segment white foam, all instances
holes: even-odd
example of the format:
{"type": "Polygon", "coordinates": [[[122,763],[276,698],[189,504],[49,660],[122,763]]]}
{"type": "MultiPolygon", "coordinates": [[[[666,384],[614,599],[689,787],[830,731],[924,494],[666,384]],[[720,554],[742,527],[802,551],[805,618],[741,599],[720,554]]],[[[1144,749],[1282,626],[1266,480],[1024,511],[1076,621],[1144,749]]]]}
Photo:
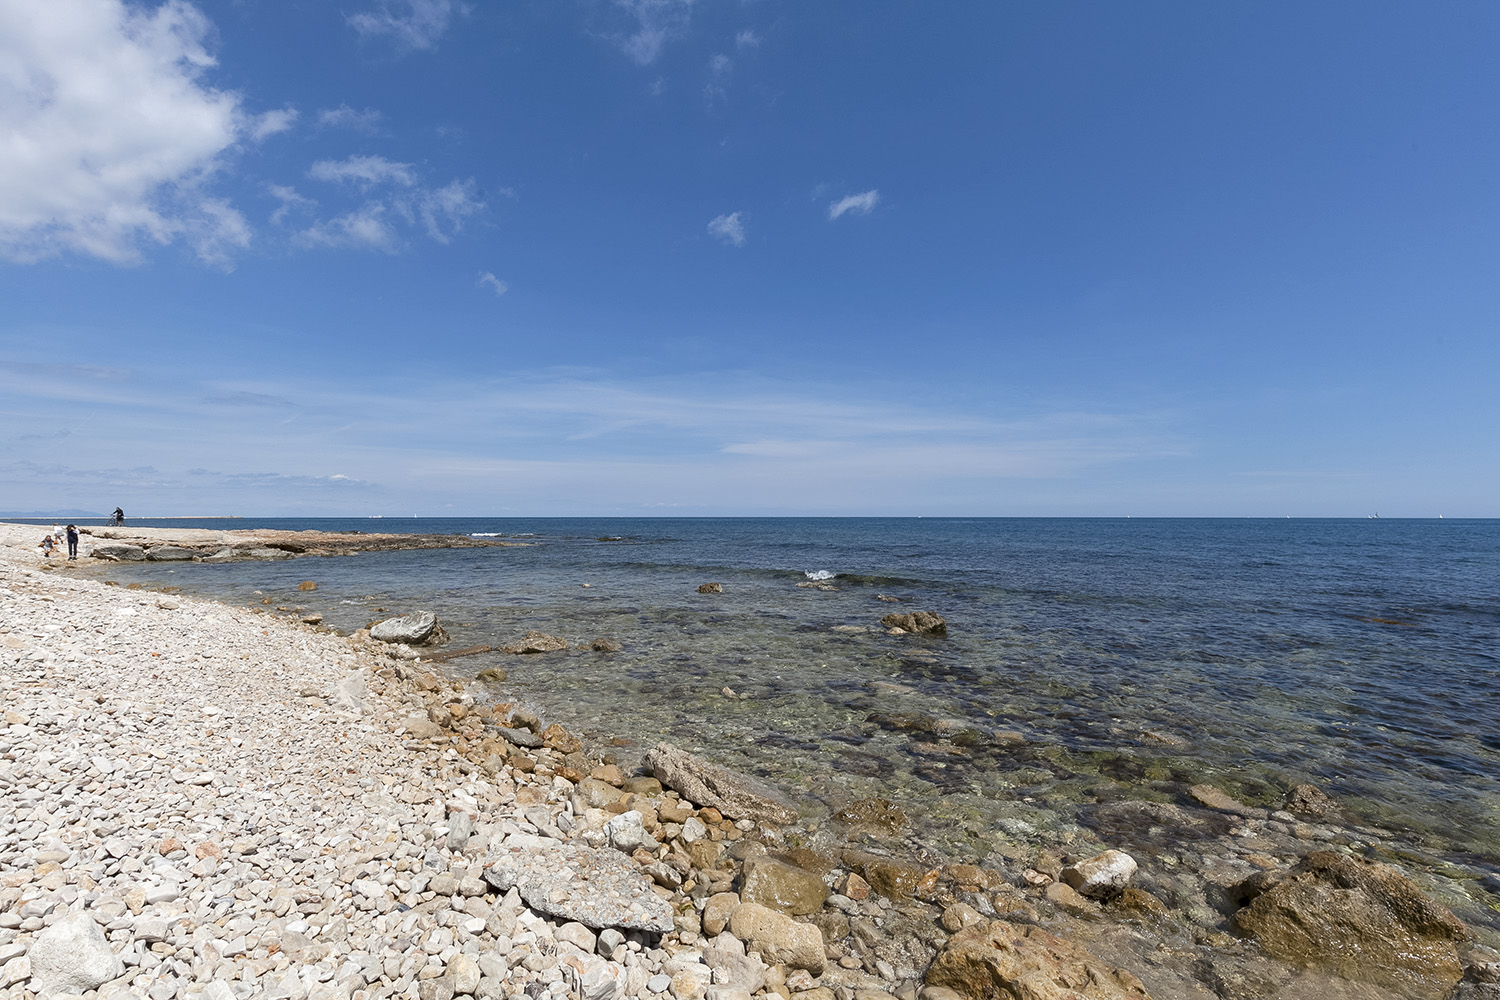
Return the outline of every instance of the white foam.
{"type": "Polygon", "coordinates": [[[805,571],[805,575],[809,580],[816,581],[823,581],[830,580],[836,577],[836,573],[826,570],[818,570],[814,571],[805,571]]]}

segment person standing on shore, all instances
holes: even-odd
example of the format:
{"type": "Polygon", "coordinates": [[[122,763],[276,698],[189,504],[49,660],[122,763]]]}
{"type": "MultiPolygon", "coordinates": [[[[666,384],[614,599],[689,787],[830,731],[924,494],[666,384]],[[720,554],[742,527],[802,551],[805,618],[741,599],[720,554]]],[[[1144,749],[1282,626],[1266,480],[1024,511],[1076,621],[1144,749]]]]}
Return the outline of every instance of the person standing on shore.
{"type": "Polygon", "coordinates": [[[66,527],[66,537],[68,548],[68,560],[76,559],[77,555],[79,538],[79,533],[76,525],[70,523],[66,527]]]}

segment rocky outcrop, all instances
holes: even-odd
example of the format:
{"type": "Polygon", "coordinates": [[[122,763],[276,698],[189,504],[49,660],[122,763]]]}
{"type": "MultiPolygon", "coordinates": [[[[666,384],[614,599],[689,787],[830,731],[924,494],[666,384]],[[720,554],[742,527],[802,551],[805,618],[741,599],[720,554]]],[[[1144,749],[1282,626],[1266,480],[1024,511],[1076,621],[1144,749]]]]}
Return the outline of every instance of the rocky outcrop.
{"type": "Polygon", "coordinates": [[[747,819],[783,825],[795,822],[799,812],[779,791],[769,785],[702,759],[667,743],[659,743],[646,754],[645,765],[662,784],[701,806],[711,806],[730,819],[747,819]]]}
{"type": "Polygon", "coordinates": [[[929,968],[924,982],[929,989],[949,989],[964,1000],[1151,1000],[1143,983],[1128,971],[1109,967],[1076,943],[1061,939],[1038,927],[1013,924],[998,920],[961,930],[950,939],[929,968]]]}
{"type": "Polygon", "coordinates": [[[1295,786],[1288,792],[1283,803],[1283,809],[1294,814],[1319,819],[1341,820],[1344,812],[1333,799],[1315,785],[1304,783],[1295,786]]]}
{"type": "Polygon", "coordinates": [[[723,594],[723,587],[722,583],[716,582],[703,583],[697,588],[697,592],[701,594],[723,594]]]}
{"type": "Polygon", "coordinates": [[[485,871],[485,880],[502,893],[515,887],[525,902],[539,912],[577,922],[594,929],[619,928],[664,933],[674,928],[672,908],[652,891],[651,884],[625,856],[611,849],[594,850],[575,843],[565,843],[539,836],[513,835],[506,840],[485,871]]]}
{"type": "Polygon", "coordinates": [[[883,617],[880,623],[891,629],[899,629],[904,632],[927,635],[947,635],[947,626],[945,620],[935,613],[924,611],[911,613],[892,613],[883,617]]]}
{"type": "Polygon", "coordinates": [[[1311,853],[1289,871],[1255,876],[1242,889],[1252,900],[1233,916],[1238,929],[1255,938],[1265,953],[1297,966],[1317,966],[1336,972],[1339,976],[1400,990],[1415,996],[1442,997],[1464,974],[1454,943],[1469,936],[1466,927],[1449,911],[1430,899],[1394,868],[1326,851],[1311,853]]]}
{"type": "Polygon", "coordinates": [[[437,618],[432,612],[422,611],[399,617],[387,619],[372,626],[369,633],[371,638],[381,642],[392,643],[418,644],[432,636],[437,627],[437,618]]]}
{"type": "Polygon", "coordinates": [[[204,554],[196,549],[175,545],[158,545],[150,548],[146,553],[146,558],[151,561],[189,561],[204,554]]]}
{"type": "Polygon", "coordinates": [[[146,557],[146,550],[140,546],[126,543],[105,543],[94,546],[90,554],[95,558],[113,561],[144,561],[146,557]]]}

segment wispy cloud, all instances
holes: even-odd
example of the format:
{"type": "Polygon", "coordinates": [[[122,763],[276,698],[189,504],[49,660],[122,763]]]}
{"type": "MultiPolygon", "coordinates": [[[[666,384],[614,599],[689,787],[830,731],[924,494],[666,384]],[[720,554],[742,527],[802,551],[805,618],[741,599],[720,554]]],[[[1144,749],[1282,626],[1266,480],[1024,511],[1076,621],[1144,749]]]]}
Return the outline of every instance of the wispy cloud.
{"type": "Polygon", "coordinates": [[[206,191],[210,176],[241,137],[261,138],[285,119],[281,111],[257,117],[242,112],[239,95],[210,88],[201,78],[215,62],[207,47],[213,25],[194,7],[184,1],[145,6],[112,0],[87,3],[0,3],[0,64],[3,68],[3,168],[0,172],[0,256],[24,263],[71,252],[124,264],[140,261],[144,247],[186,239],[206,261],[223,267],[229,249],[247,243],[248,226],[228,203],[206,191]]]}
{"type": "Polygon", "coordinates": [[[635,20],[636,26],[633,32],[616,36],[617,43],[623,52],[639,65],[644,66],[651,64],[659,57],[667,42],[686,34],[690,21],[690,12],[695,0],[615,0],[615,5],[627,11],[635,20]]]}
{"type": "Polygon", "coordinates": [[[281,204],[271,213],[270,220],[273,224],[278,225],[284,223],[287,217],[294,209],[305,208],[310,208],[316,205],[314,201],[301,195],[293,188],[289,186],[273,184],[267,184],[266,191],[281,204]]]}
{"type": "Polygon", "coordinates": [[[324,109],[319,112],[317,122],[320,127],[348,129],[366,134],[376,134],[380,129],[384,117],[379,110],[370,108],[357,110],[342,102],[338,108],[324,109]]]}
{"type": "Polygon", "coordinates": [[[863,215],[869,214],[879,201],[879,192],[873,189],[856,195],[850,195],[830,204],[828,210],[828,220],[835,220],[848,213],[863,215]]]}
{"type": "Polygon", "coordinates": [[[463,5],[452,0],[381,0],[374,9],[346,16],[346,22],[364,37],[382,37],[388,39],[399,48],[410,50],[431,50],[446,32],[455,14],[467,10],[463,5]]]}
{"type": "Polygon", "coordinates": [[[492,289],[497,296],[503,296],[508,290],[508,284],[489,272],[484,272],[479,275],[477,284],[481,287],[488,287],[492,289]]]}
{"type": "Polygon", "coordinates": [[[751,29],[743,29],[736,36],[736,46],[742,49],[758,48],[762,42],[762,38],[751,29]]]}
{"type": "Polygon", "coordinates": [[[736,212],[717,216],[708,223],[706,231],[728,245],[743,246],[746,241],[746,233],[742,216],[742,212],[736,212]]]}
{"type": "Polygon", "coordinates": [[[258,142],[273,135],[288,131],[292,128],[299,117],[299,113],[295,108],[288,108],[273,110],[249,118],[248,132],[251,139],[258,142]]]}
{"type": "Polygon", "coordinates": [[[304,247],[366,249],[393,253],[400,247],[400,238],[390,221],[388,208],[382,202],[368,202],[354,211],[338,217],[318,222],[294,236],[294,242],[304,247]]]}
{"type": "Polygon", "coordinates": [[[325,160],[315,162],[308,170],[308,176],[317,180],[336,182],[352,182],[367,187],[389,183],[410,187],[416,183],[416,177],[412,165],[388,160],[378,155],[353,155],[341,161],[325,160]]]}

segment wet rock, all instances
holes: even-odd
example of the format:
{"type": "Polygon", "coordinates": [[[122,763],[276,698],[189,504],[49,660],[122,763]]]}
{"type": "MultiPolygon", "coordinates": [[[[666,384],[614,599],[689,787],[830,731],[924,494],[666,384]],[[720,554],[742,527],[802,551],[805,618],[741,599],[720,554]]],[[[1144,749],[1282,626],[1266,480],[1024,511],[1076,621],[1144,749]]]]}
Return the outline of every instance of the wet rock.
{"type": "Polygon", "coordinates": [[[541,735],[544,745],[565,755],[579,752],[582,748],[582,743],[559,724],[553,723],[544,730],[541,735]]]}
{"type": "Polygon", "coordinates": [[[1043,893],[1046,899],[1064,912],[1076,917],[1087,918],[1096,917],[1099,913],[1099,905],[1081,894],[1064,882],[1055,882],[1045,886],[1043,893]]]}
{"type": "Polygon", "coordinates": [[[590,642],[590,650],[597,652],[618,652],[622,650],[622,645],[618,640],[611,638],[596,638],[590,642]]]}
{"type": "Polygon", "coordinates": [[[303,580],[297,586],[297,590],[306,592],[307,591],[315,591],[318,585],[315,581],[307,580],[303,580]]]}
{"type": "Polygon", "coordinates": [[[815,976],[823,973],[826,961],[822,934],[816,926],[797,922],[787,915],[754,903],[742,903],[730,917],[730,932],[753,950],[758,950],[767,961],[806,970],[815,976]]]}
{"type": "Polygon", "coordinates": [[[146,559],[150,561],[189,561],[202,554],[197,550],[186,547],[174,545],[156,545],[146,551],[146,559]]]}
{"type": "Polygon", "coordinates": [[[1283,802],[1283,809],[1296,815],[1321,819],[1340,819],[1343,811],[1334,800],[1315,785],[1304,783],[1295,786],[1289,791],[1283,802]]]}
{"type": "Polygon", "coordinates": [[[723,594],[723,587],[722,583],[716,582],[708,582],[700,585],[697,589],[697,593],[704,594],[723,594]]]}
{"type": "Polygon", "coordinates": [[[422,642],[432,635],[437,626],[437,617],[431,612],[423,611],[404,616],[387,619],[376,624],[370,628],[370,637],[380,642],[417,644],[422,642]]]}
{"type": "Polygon", "coordinates": [[[88,913],[73,913],[59,920],[41,932],[32,945],[29,954],[31,973],[29,988],[33,993],[84,993],[124,974],[123,962],[113,953],[100,925],[88,913]]]}
{"type": "Polygon", "coordinates": [[[939,615],[924,610],[912,613],[894,613],[884,616],[881,620],[881,624],[894,629],[898,628],[909,633],[940,636],[948,634],[945,620],[939,615]]]}
{"type": "Polygon", "coordinates": [[[475,679],[483,682],[494,683],[500,683],[508,680],[508,673],[504,668],[490,667],[477,672],[475,679]]]}
{"type": "Polygon", "coordinates": [[[1263,819],[1268,815],[1267,810],[1245,805],[1221,790],[1207,784],[1199,784],[1190,787],[1189,794],[1199,803],[1209,808],[1239,816],[1263,819]]]}
{"type": "Polygon", "coordinates": [[[836,812],[834,818],[848,827],[850,837],[862,833],[869,833],[879,837],[890,837],[904,830],[908,823],[907,817],[898,805],[885,798],[876,797],[858,800],[836,812]]]}
{"type": "Polygon", "coordinates": [[[512,835],[497,852],[485,872],[486,881],[503,893],[515,887],[528,905],[539,912],[577,922],[598,930],[609,927],[665,933],[674,927],[671,907],[654,893],[649,882],[624,855],[611,849],[593,850],[583,846],[534,836],[512,835]]]}
{"type": "Polygon", "coordinates": [[[730,819],[747,819],[784,825],[794,822],[798,815],[796,808],[776,789],[769,785],[702,759],[666,743],[659,743],[646,754],[645,764],[661,783],[702,806],[715,808],[730,819]]]}
{"type": "Polygon", "coordinates": [[[924,899],[931,898],[936,891],[940,876],[940,869],[923,869],[904,864],[885,857],[854,850],[846,850],[842,856],[843,863],[861,877],[876,892],[890,899],[899,901],[913,898],[924,899]]]}
{"type": "Polygon", "coordinates": [[[521,642],[502,647],[502,652],[509,654],[530,654],[557,651],[569,648],[567,641],[559,637],[546,634],[536,630],[530,630],[521,642]]]}
{"type": "Polygon", "coordinates": [[[1255,938],[1265,953],[1294,965],[1324,967],[1346,978],[1392,988],[1416,996],[1441,997],[1464,975],[1454,944],[1469,936],[1466,927],[1450,912],[1430,899],[1393,868],[1326,851],[1311,853],[1279,879],[1261,876],[1250,879],[1247,894],[1266,887],[1232,917],[1237,929],[1255,938]]]}
{"type": "Polygon", "coordinates": [[[761,905],[791,915],[805,915],[819,911],[830,892],[827,885],[816,875],[770,856],[763,855],[746,860],[743,871],[740,897],[742,901],[761,905]]]}
{"type": "Polygon", "coordinates": [[[1062,881],[1083,895],[1097,899],[1104,899],[1116,895],[1128,885],[1138,866],[1134,859],[1124,852],[1110,850],[1062,869],[1060,874],[1062,881]]]}
{"type": "Polygon", "coordinates": [[[1133,886],[1128,886],[1109,902],[1111,912],[1139,917],[1165,918],[1171,914],[1167,905],[1149,891],[1133,886]]]}
{"type": "Polygon", "coordinates": [[[962,1000],[1141,1000],[1151,1000],[1142,982],[1129,972],[1108,966],[1080,946],[1033,926],[1016,925],[999,920],[969,928],[954,935],[926,971],[924,996],[936,988],[950,990],[962,1000]]]}

